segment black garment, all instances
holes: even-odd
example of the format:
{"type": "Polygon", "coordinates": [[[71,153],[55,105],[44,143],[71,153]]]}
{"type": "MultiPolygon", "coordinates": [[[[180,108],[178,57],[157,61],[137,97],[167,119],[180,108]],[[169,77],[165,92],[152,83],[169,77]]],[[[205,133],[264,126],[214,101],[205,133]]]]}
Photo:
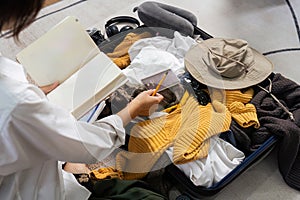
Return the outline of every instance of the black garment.
{"type": "MultiPolygon", "coordinates": [[[[286,183],[292,187],[300,190],[300,154],[299,150],[300,142],[300,86],[296,83],[286,78],[279,73],[277,74],[271,74],[269,78],[272,82],[271,93],[280,101],[283,106],[289,110],[293,115],[294,121],[289,115],[267,92],[257,86],[256,89],[255,95],[251,101],[256,107],[258,117],[261,127],[258,132],[253,132],[253,137],[256,134],[267,134],[271,133],[280,136],[281,138],[278,155],[278,159],[279,169],[286,183]]],[[[269,80],[265,80],[259,85],[268,90],[270,86],[269,80]]]]}
{"type": "Polygon", "coordinates": [[[254,152],[268,140],[273,134],[273,133],[269,131],[266,127],[261,125],[259,129],[255,129],[254,127],[242,128],[238,123],[233,120],[232,121],[230,126],[230,130],[234,133],[234,137],[236,141],[236,145],[234,145],[236,148],[240,150],[247,156],[254,152]]]}
{"type": "Polygon", "coordinates": [[[106,179],[100,180],[91,178],[89,174],[73,174],[78,182],[83,186],[88,189],[91,193],[89,200],[163,200],[168,199],[163,195],[167,196],[171,185],[168,181],[168,186],[162,185],[162,183],[167,181],[162,179],[163,174],[157,174],[161,176],[154,176],[149,177],[150,183],[142,180],[123,180],[115,178],[111,179],[106,179]],[[161,190],[162,187],[166,190],[161,190]],[[153,183],[154,180],[156,183],[153,183]],[[159,187],[156,186],[159,185],[159,187]]]}
{"type": "Polygon", "coordinates": [[[108,180],[103,180],[95,182],[91,190],[92,194],[89,199],[90,200],[166,200],[167,198],[153,191],[149,188],[147,184],[142,181],[136,180],[130,180],[110,179],[106,179],[108,180]]]}
{"type": "Polygon", "coordinates": [[[235,147],[241,151],[247,156],[254,152],[256,150],[252,148],[251,149],[252,143],[251,138],[248,136],[252,133],[250,132],[256,131],[255,129],[251,127],[249,128],[245,128],[241,127],[238,123],[233,120],[232,121],[230,127],[230,129],[232,132],[234,136],[236,143],[235,147]]]}

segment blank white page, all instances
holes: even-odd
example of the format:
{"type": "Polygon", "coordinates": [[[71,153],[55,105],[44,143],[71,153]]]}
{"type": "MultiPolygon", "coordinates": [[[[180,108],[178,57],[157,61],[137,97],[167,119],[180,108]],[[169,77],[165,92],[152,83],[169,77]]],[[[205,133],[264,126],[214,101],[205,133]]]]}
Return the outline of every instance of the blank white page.
{"type": "Polygon", "coordinates": [[[80,68],[88,61],[100,52],[99,48],[97,46],[86,31],[74,16],[69,16],[63,20],[38,39],[29,45],[16,55],[17,59],[24,67],[33,80],[40,86],[48,85],[57,81],[61,83],[64,81],[80,68]]]}

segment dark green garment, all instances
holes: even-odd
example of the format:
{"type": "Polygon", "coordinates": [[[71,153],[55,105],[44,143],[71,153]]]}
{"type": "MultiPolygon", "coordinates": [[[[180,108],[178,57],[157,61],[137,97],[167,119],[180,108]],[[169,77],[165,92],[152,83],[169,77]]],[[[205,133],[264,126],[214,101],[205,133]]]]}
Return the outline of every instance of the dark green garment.
{"type": "Polygon", "coordinates": [[[128,180],[110,179],[106,179],[108,180],[103,180],[95,182],[91,190],[92,194],[89,200],[166,200],[167,198],[151,190],[148,185],[143,182],[144,181],[134,180],[128,180]]]}

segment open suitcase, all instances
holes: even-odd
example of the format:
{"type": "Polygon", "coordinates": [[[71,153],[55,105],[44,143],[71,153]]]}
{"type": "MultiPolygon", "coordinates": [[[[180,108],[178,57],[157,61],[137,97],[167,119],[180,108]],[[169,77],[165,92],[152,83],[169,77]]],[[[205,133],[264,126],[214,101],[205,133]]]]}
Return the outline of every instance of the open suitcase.
{"type": "MultiPolygon", "coordinates": [[[[249,168],[263,159],[272,151],[278,140],[278,136],[272,135],[256,150],[250,154],[245,157],[241,164],[240,164],[220,181],[209,187],[198,186],[194,185],[191,181],[175,164],[171,164],[164,168],[163,173],[159,173],[160,178],[172,185],[172,190],[176,190],[176,195],[169,198],[172,199],[201,199],[205,197],[213,196],[219,192],[249,168]]],[[[116,37],[117,39],[110,41],[116,43],[112,45],[106,45],[110,42],[106,42],[99,47],[102,51],[107,52],[111,51],[111,49],[107,49],[116,46],[123,38],[121,35],[120,38],[116,37]]],[[[213,37],[207,33],[199,28],[197,28],[198,34],[205,40],[213,37]]],[[[222,133],[224,138],[229,138],[232,133],[231,131],[227,131],[229,132],[222,133]]],[[[150,180],[150,184],[154,185],[153,180],[150,180]]],[[[148,181],[147,176],[144,180],[147,182],[148,181]]],[[[154,187],[155,190],[160,190],[154,187]]],[[[189,84],[185,82],[184,84],[189,84]]]]}
{"type": "MultiPolygon", "coordinates": [[[[201,199],[206,197],[210,197],[217,194],[219,192],[244,172],[266,157],[274,148],[281,138],[276,134],[272,134],[270,133],[269,137],[262,143],[252,152],[247,154],[243,161],[229,173],[223,178],[218,182],[209,187],[199,186],[194,185],[192,181],[174,164],[170,164],[163,169],[162,172],[158,173],[160,177],[156,179],[157,178],[150,177],[148,180],[147,176],[144,180],[150,184],[155,190],[159,191],[160,187],[158,182],[154,181],[164,181],[168,183],[171,187],[173,191],[175,190],[176,196],[172,195],[171,199],[201,199]]],[[[113,39],[108,41],[105,41],[98,46],[104,52],[110,52],[124,39],[124,35],[121,34],[113,39]]],[[[212,36],[201,29],[195,26],[195,33],[200,36],[201,39],[206,40],[212,38],[212,36]]],[[[231,138],[233,133],[231,130],[226,132],[222,133],[223,139],[231,142],[231,138]]],[[[166,35],[167,37],[171,36],[173,32],[169,33],[159,34],[162,35],[166,35]]],[[[102,114],[102,118],[103,117],[112,113],[110,112],[102,114]]],[[[134,32],[139,32],[138,28],[131,31],[134,32]]],[[[276,74],[272,73],[269,77],[273,77],[276,74]]],[[[183,82],[183,85],[190,83],[183,82]]],[[[160,32],[159,28],[155,31],[160,32]]],[[[191,75],[188,72],[187,75],[191,75]]],[[[287,159],[289,162],[291,161],[287,159]]],[[[280,162],[284,162],[283,160],[280,162]]]]}

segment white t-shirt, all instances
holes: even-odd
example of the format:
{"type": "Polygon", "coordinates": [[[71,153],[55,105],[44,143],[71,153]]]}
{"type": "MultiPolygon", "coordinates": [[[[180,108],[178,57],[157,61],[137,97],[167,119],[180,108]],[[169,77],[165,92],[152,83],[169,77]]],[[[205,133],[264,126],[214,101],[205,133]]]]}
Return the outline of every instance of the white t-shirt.
{"type": "Polygon", "coordinates": [[[117,115],[113,115],[103,119],[93,124],[77,121],[69,112],[49,102],[41,90],[37,87],[28,83],[22,66],[15,62],[0,56],[0,156],[0,199],[10,200],[13,199],[32,200],[39,199],[47,200],[72,199],[87,199],[90,193],[76,181],[72,174],[63,171],[59,161],[64,161],[90,163],[94,163],[106,157],[118,147],[125,143],[125,132],[121,118],[117,115]]]}

